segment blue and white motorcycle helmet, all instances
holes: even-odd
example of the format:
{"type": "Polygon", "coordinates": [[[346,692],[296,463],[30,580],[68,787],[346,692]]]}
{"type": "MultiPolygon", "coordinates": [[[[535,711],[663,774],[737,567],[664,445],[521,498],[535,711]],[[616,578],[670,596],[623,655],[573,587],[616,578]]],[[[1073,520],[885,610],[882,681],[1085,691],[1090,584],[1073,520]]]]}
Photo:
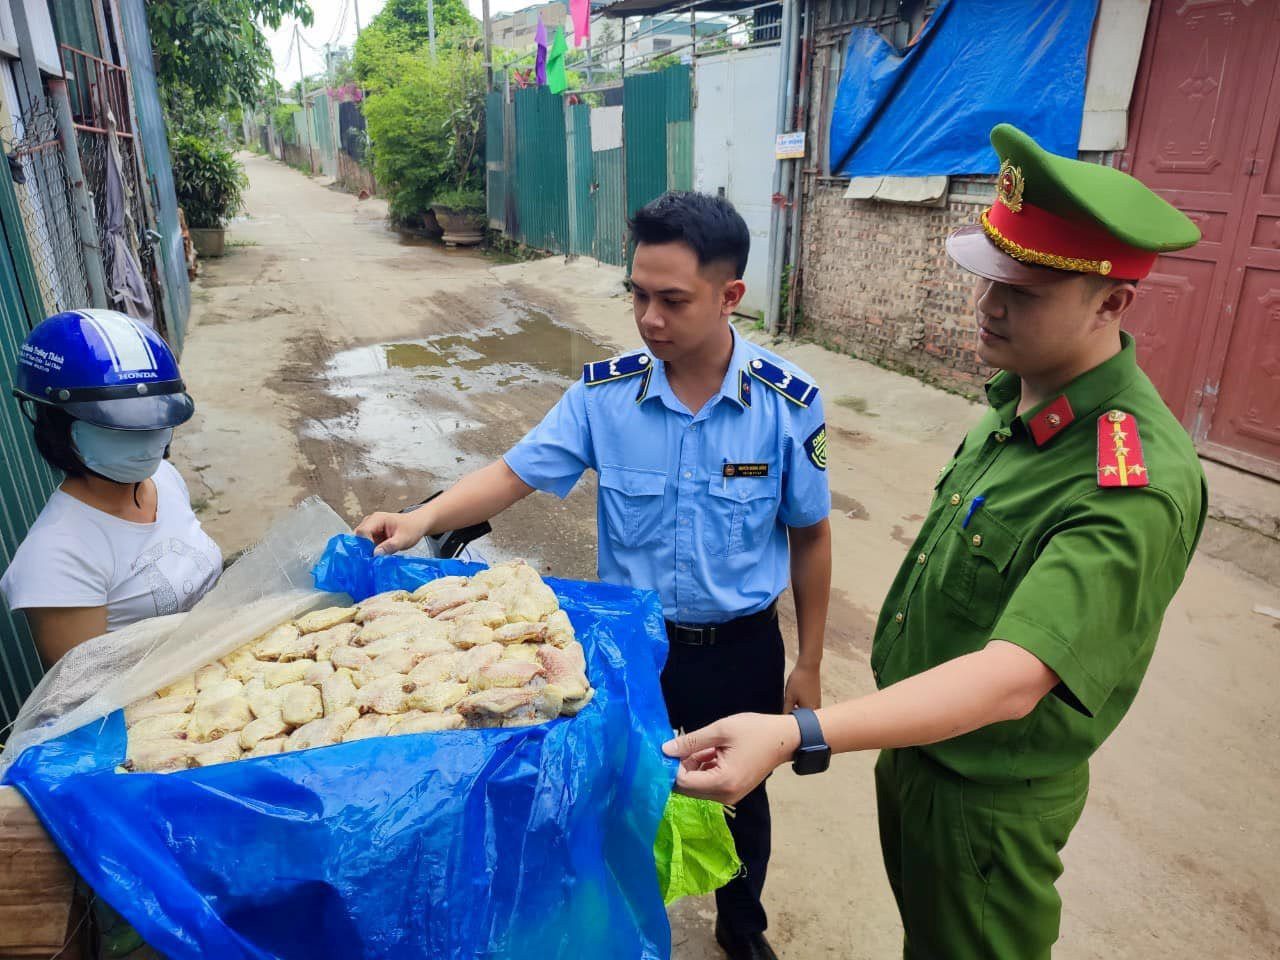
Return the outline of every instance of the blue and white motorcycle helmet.
{"type": "Polygon", "coordinates": [[[170,347],[153,329],[121,313],[103,309],[79,309],[50,316],[33,329],[20,348],[13,393],[22,400],[59,408],[75,419],[111,429],[141,431],[176,427],[192,418],[195,404],[186,389],[170,347]]]}

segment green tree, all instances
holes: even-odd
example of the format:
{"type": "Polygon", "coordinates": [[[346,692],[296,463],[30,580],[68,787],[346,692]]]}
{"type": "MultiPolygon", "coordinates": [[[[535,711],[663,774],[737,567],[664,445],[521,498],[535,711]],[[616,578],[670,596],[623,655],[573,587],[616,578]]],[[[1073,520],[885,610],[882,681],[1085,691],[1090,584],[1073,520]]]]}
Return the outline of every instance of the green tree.
{"type": "Polygon", "coordinates": [[[400,54],[395,81],[369,94],[363,107],[373,148],[374,171],[380,185],[387,190],[392,219],[405,223],[422,214],[437,196],[448,191],[474,191],[483,187],[484,83],[483,55],[467,45],[441,48],[435,61],[424,55],[400,54]]]}
{"type": "MultiPolygon", "coordinates": [[[[366,89],[374,91],[395,85],[399,77],[407,68],[405,58],[414,58],[427,53],[429,46],[429,30],[426,0],[390,0],[361,33],[355,46],[352,63],[354,76],[366,89]]],[[[465,0],[435,0],[434,9],[437,37],[437,51],[463,47],[474,48],[481,35],[479,22],[468,12],[465,0]]]]}
{"type": "MultiPolygon", "coordinates": [[[[427,0],[389,0],[380,12],[371,22],[370,26],[386,30],[403,49],[416,49],[429,44],[429,21],[427,0]]],[[[470,13],[464,0],[437,0],[434,4],[434,15],[437,38],[452,27],[473,27],[478,23],[470,13]]]]}
{"type": "Polygon", "coordinates": [[[274,65],[262,28],[277,29],[287,16],[295,16],[305,25],[312,24],[312,11],[306,0],[147,0],[146,9],[158,79],[166,100],[171,122],[182,122],[189,107],[199,111],[223,109],[231,98],[253,103],[261,84],[271,75],[274,65]]]}

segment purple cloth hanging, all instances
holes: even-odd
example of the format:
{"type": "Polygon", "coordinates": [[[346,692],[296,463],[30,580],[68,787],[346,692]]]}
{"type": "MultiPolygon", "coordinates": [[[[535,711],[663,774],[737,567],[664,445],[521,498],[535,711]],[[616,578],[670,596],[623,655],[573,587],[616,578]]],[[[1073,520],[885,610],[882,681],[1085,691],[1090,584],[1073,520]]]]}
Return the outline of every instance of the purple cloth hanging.
{"type": "Polygon", "coordinates": [[[547,82],[546,66],[548,54],[548,41],[546,27],[540,14],[539,16],[535,36],[535,40],[537,47],[535,73],[537,86],[545,86],[547,82]]]}

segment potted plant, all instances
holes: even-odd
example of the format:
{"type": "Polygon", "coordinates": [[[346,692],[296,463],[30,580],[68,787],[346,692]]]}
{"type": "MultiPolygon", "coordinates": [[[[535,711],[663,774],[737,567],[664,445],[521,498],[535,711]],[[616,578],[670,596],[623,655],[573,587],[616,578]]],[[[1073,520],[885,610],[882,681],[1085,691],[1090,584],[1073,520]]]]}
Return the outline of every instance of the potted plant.
{"type": "Polygon", "coordinates": [[[242,206],[242,193],[248,181],[243,169],[229,149],[195,135],[183,135],[175,139],[173,153],[173,169],[177,199],[186,216],[192,240],[198,254],[203,257],[217,257],[223,255],[226,223],[242,206]]]}
{"type": "Polygon", "coordinates": [[[447,245],[474,245],[482,242],[487,219],[483,191],[454,189],[437,194],[433,200],[431,208],[444,231],[443,239],[447,245]]]}

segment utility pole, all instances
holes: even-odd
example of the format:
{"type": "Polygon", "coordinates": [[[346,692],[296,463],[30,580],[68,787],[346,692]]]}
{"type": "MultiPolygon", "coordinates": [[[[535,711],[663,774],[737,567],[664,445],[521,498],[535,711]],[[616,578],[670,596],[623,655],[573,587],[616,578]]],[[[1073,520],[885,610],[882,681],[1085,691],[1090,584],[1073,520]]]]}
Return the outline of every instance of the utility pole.
{"type": "Polygon", "coordinates": [[[361,25],[358,0],[353,0],[354,11],[356,30],[357,40],[361,31],[361,25]]]}
{"type": "Polygon", "coordinates": [[[482,11],[484,46],[484,55],[486,74],[486,91],[493,89],[493,70],[491,52],[491,24],[489,0],[482,0],[482,11]]]}
{"type": "Polygon", "coordinates": [[[436,35],[434,11],[434,0],[427,0],[428,27],[429,33],[429,50],[433,62],[436,58],[436,35]]]}
{"type": "Polygon", "coordinates": [[[309,111],[302,60],[302,44],[299,26],[295,20],[295,43],[297,47],[300,78],[300,95],[302,102],[310,168],[311,173],[315,174],[314,155],[311,132],[311,122],[309,111]]]}

